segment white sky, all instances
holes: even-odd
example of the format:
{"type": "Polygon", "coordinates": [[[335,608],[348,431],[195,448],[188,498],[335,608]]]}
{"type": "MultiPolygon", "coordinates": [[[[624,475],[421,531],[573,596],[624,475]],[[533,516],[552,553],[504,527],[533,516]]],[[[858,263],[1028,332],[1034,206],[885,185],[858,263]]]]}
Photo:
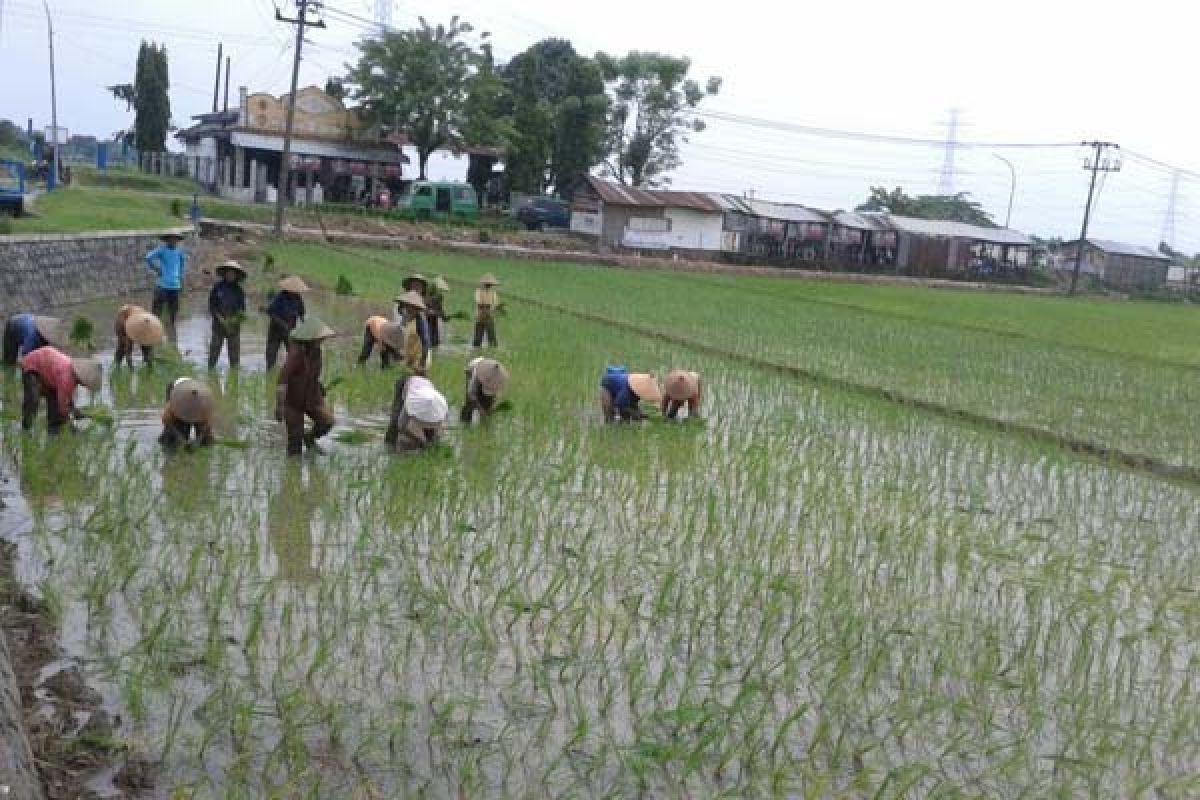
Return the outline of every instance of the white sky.
{"type": "MultiPolygon", "coordinates": [[[[711,110],[797,124],[938,139],[944,137],[950,107],[962,108],[961,139],[968,141],[1061,143],[1107,138],[1130,150],[1200,173],[1200,156],[1194,145],[1200,111],[1185,88],[1194,72],[1194,38],[1200,26],[1200,5],[1176,0],[1145,0],[1136,5],[1074,0],[1013,0],[1003,3],[926,0],[838,3],[607,0],[603,4],[540,0],[395,0],[392,23],[407,28],[421,12],[433,23],[457,13],[491,35],[501,60],[552,34],[570,39],[581,53],[656,50],[692,57],[694,77],[723,76],[723,92],[703,106],[711,110]]],[[[103,87],[131,80],[140,38],[166,43],[170,56],[174,123],[182,126],[211,106],[216,43],[234,58],[230,102],[236,104],[238,85],[280,93],[288,89],[293,29],[275,21],[272,0],[49,0],[55,18],[59,119],[72,133],[108,134],[129,125],[129,116],[103,87]]],[[[863,200],[871,184],[900,185],[912,193],[936,192],[944,151],[939,147],[897,146],[778,132],[724,122],[712,122],[685,150],[685,164],[674,176],[674,188],[736,192],[829,208],[849,208],[863,200]]],[[[957,150],[955,189],[969,191],[1003,222],[1009,191],[1009,170],[993,153],[1008,157],[1018,171],[1013,226],[1034,234],[1076,236],[1088,183],[1079,148],[957,150]]],[[[48,68],[45,21],[40,0],[0,0],[0,116],[49,125],[48,68]]],[[[1099,196],[1090,234],[1154,246],[1163,232],[1171,182],[1169,172],[1126,157],[1123,171],[1107,177],[1099,196]]],[[[342,71],[363,27],[329,12],[326,30],[313,30],[302,71],[302,85],[342,71]]],[[[1174,243],[1188,252],[1200,251],[1200,174],[1181,180],[1174,243]]],[[[329,0],[327,7],[371,18],[374,0],[329,0]]]]}

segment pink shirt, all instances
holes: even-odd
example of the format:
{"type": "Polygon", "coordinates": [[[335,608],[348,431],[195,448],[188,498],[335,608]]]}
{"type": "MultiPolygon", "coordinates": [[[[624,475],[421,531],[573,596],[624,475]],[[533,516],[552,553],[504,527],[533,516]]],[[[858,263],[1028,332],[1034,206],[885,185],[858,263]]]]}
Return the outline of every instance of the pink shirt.
{"type": "Polygon", "coordinates": [[[46,386],[56,391],[59,408],[63,415],[69,415],[73,407],[73,397],[77,382],[70,357],[51,346],[44,346],[29,353],[20,360],[23,371],[36,373],[46,386]]]}

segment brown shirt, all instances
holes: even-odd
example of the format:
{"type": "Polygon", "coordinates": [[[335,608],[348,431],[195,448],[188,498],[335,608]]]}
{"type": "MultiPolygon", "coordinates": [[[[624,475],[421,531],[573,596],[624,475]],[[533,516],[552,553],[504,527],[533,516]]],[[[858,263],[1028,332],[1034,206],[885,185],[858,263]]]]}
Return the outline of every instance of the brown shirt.
{"type": "Polygon", "coordinates": [[[287,407],[298,410],[303,410],[319,407],[323,400],[320,385],[322,362],[321,351],[319,345],[296,342],[289,349],[288,354],[279,376],[279,384],[287,386],[284,401],[287,407]]]}

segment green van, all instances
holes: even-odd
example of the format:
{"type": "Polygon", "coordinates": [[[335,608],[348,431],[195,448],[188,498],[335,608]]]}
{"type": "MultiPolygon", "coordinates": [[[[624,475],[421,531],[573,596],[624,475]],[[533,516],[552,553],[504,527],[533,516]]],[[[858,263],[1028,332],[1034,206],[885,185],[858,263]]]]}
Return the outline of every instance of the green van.
{"type": "Polygon", "coordinates": [[[428,218],[436,215],[474,218],[478,217],[479,211],[477,197],[474,188],[467,183],[455,182],[414,181],[397,201],[397,208],[419,218],[428,218]]]}

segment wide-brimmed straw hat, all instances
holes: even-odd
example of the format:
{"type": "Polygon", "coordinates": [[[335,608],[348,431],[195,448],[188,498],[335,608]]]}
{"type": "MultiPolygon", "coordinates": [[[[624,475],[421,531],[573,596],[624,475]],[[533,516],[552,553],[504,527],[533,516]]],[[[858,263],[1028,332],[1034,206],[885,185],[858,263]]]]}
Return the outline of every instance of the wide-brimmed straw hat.
{"type": "Polygon", "coordinates": [[[336,332],[322,321],[314,316],[308,316],[289,334],[292,340],[305,342],[320,341],[335,336],[336,332]]]}
{"type": "Polygon", "coordinates": [[[411,289],[410,284],[417,282],[421,282],[423,290],[429,286],[429,280],[422,274],[418,272],[407,276],[402,282],[402,288],[406,290],[411,289]]]}
{"type": "Polygon", "coordinates": [[[445,398],[433,385],[429,380],[421,377],[410,377],[405,398],[405,410],[407,414],[425,425],[439,425],[446,421],[448,414],[448,404],[445,398]]]}
{"type": "Polygon", "coordinates": [[[496,277],[491,273],[486,273],[480,278],[479,282],[481,286],[497,286],[501,284],[496,277]]]}
{"type": "Polygon", "coordinates": [[[440,291],[444,292],[448,292],[451,288],[447,281],[441,275],[437,275],[434,281],[434,287],[440,291]]]}
{"type": "Polygon", "coordinates": [[[71,358],[71,364],[72,370],[78,383],[94,393],[99,392],[102,384],[102,368],[97,360],[90,358],[71,358]]]}
{"type": "Polygon", "coordinates": [[[679,369],[669,371],[665,378],[663,390],[668,399],[678,402],[683,402],[695,397],[699,389],[699,377],[697,373],[679,369]]]}
{"type": "Polygon", "coordinates": [[[405,335],[403,323],[393,322],[389,322],[380,327],[380,337],[383,343],[395,351],[403,351],[405,344],[405,335]]]}
{"type": "Polygon", "coordinates": [[[628,383],[630,387],[640,400],[653,404],[661,401],[662,393],[657,380],[654,375],[643,373],[630,373],[628,377],[628,383]]]}
{"type": "Polygon", "coordinates": [[[186,237],[184,234],[176,232],[169,232],[161,235],[159,238],[164,241],[183,241],[186,237]]]}
{"type": "Polygon", "coordinates": [[[224,271],[232,271],[236,272],[242,281],[248,277],[248,271],[240,265],[236,260],[227,260],[221,264],[215,269],[218,274],[224,271]]]}
{"type": "Polygon", "coordinates": [[[50,345],[60,349],[65,346],[67,338],[65,326],[59,318],[47,316],[33,316],[34,326],[38,334],[50,345]]]}
{"type": "Polygon", "coordinates": [[[310,287],[299,277],[294,275],[289,275],[278,282],[278,289],[295,293],[304,293],[310,291],[310,287]]]}
{"type": "Polygon", "coordinates": [[[186,378],[175,382],[170,391],[168,405],[170,410],[178,419],[191,424],[205,423],[211,420],[216,405],[213,393],[207,385],[194,379],[186,378]]]}
{"type": "Polygon", "coordinates": [[[423,297],[412,289],[393,299],[397,304],[410,306],[418,309],[422,311],[426,310],[426,306],[423,297]]]}
{"type": "Polygon", "coordinates": [[[491,397],[496,397],[506,388],[509,378],[509,374],[505,367],[496,360],[484,358],[479,360],[474,366],[474,374],[485,394],[491,397]]]}
{"type": "Polygon", "coordinates": [[[132,313],[127,319],[125,325],[125,333],[133,342],[140,346],[147,347],[157,346],[162,343],[164,337],[163,326],[160,320],[153,314],[144,310],[140,310],[132,313]]]}

